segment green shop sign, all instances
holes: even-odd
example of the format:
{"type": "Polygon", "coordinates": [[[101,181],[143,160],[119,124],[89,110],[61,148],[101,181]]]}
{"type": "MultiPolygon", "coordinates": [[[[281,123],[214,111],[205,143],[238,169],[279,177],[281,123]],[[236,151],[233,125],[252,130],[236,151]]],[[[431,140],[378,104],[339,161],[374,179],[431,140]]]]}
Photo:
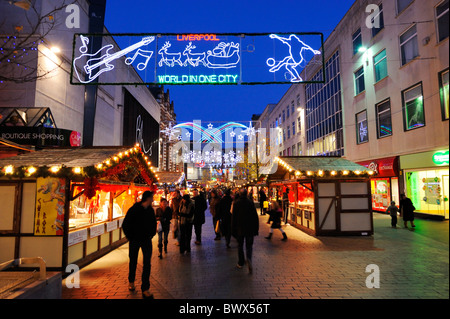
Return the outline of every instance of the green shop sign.
{"type": "Polygon", "coordinates": [[[449,165],[449,150],[445,150],[447,151],[439,151],[434,153],[432,158],[433,162],[437,165],[449,165]]]}

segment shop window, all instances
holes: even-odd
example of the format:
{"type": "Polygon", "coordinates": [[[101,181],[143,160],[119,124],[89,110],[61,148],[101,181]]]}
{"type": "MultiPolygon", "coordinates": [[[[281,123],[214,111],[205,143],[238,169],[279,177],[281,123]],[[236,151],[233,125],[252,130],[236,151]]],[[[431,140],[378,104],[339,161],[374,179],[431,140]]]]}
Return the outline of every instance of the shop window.
{"type": "Polygon", "coordinates": [[[449,2],[450,1],[446,0],[439,4],[436,8],[436,14],[438,37],[438,42],[440,42],[449,37],[449,2]]]}
{"type": "Polygon", "coordinates": [[[404,65],[419,56],[417,37],[416,25],[414,25],[401,35],[400,36],[400,41],[401,61],[401,65],[404,65]]]}
{"type": "Polygon", "coordinates": [[[413,1],[414,0],[397,0],[397,14],[399,14],[410,5],[413,1]]]}
{"type": "Polygon", "coordinates": [[[361,30],[360,28],[352,35],[353,51],[353,55],[355,55],[359,50],[362,46],[362,39],[361,34],[361,30]]]}
{"type": "Polygon", "coordinates": [[[366,110],[356,114],[357,139],[357,144],[368,142],[368,127],[367,116],[367,112],[366,110]]]}
{"type": "Polygon", "coordinates": [[[387,64],[386,51],[385,49],[373,57],[373,60],[374,66],[375,82],[377,82],[386,77],[387,77],[388,73],[387,64]]]}
{"type": "Polygon", "coordinates": [[[391,112],[390,100],[389,99],[385,101],[380,103],[375,106],[376,110],[377,120],[377,133],[378,138],[381,138],[392,135],[392,131],[391,112]]]}
{"type": "Polygon", "coordinates": [[[448,202],[449,192],[448,188],[449,182],[449,173],[448,168],[406,172],[406,182],[407,196],[412,200],[417,212],[441,216],[448,219],[448,202]]]}
{"type": "Polygon", "coordinates": [[[441,109],[442,113],[442,119],[444,120],[448,120],[449,118],[449,70],[447,69],[439,74],[440,92],[441,109]]]}
{"type": "Polygon", "coordinates": [[[364,67],[359,68],[354,74],[355,88],[355,95],[357,95],[364,91],[365,90],[364,75],[364,67]]]}
{"type": "Polygon", "coordinates": [[[404,130],[406,131],[418,128],[425,126],[425,119],[423,98],[422,89],[422,84],[419,84],[411,88],[402,91],[403,114],[404,124],[404,130]]]}
{"type": "Polygon", "coordinates": [[[372,27],[372,37],[376,36],[384,27],[384,22],[383,9],[382,4],[380,4],[378,5],[379,11],[377,15],[375,15],[371,20],[373,26],[376,20],[379,24],[378,27],[372,27]]]}

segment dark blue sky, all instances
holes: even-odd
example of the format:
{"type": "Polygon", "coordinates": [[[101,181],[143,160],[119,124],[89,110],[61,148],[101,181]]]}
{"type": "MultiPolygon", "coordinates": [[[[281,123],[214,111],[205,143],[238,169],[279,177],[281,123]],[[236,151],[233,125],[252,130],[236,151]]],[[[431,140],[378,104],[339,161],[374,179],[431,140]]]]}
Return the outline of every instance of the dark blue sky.
{"type": "MultiPolygon", "coordinates": [[[[326,38],[353,4],[354,0],[315,0],[311,1],[295,0],[261,0],[257,1],[231,0],[226,1],[210,0],[168,0],[160,1],[138,0],[129,1],[117,0],[107,0],[105,24],[110,33],[266,33],[289,32],[322,32],[326,38]]],[[[285,84],[271,84],[267,85],[208,86],[210,85],[166,86],[174,103],[178,121],[182,122],[195,120],[210,121],[249,121],[252,115],[261,113],[268,103],[277,103],[290,86],[285,84]]]]}

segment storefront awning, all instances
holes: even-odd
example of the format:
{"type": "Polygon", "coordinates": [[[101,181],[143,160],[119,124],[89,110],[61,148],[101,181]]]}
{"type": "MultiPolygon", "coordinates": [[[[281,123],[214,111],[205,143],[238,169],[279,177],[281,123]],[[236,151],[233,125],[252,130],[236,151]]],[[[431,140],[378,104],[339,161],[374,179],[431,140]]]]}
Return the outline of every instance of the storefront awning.
{"type": "Polygon", "coordinates": [[[287,173],[293,174],[298,178],[328,177],[351,176],[371,176],[375,174],[373,170],[340,157],[326,156],[284,156],[280,157],[277,157],[274,165],[278,166],[276,172],[268,175],[268,180],[284,180],[287,173]]]}
{"type": "Polygon", "coordinates": [[[24,178],[55,176],[60,177],[66,177],[76,181],[82,181],[86,178],[94,178],[98,179],[122,182],[131,182],[151,185],[158,182],[158,176],[154,173],[153,168],[147,158],[143,153],[138,145],[131,148],[122,146],[116,147],[104,147],[68,148],[46,149],[3,159],[0,159],[0,176],[24,178]]]}
{"type": "Polygon", "coordinates": [[[183,182],[184,180],[184,172],[172,172],[164,171],[162,172],[157,172],[156,175],[157,173],[159,179],[158,184],[161,185],[165,185],[163,184],[170,185],[177,185],[183,182]]]}

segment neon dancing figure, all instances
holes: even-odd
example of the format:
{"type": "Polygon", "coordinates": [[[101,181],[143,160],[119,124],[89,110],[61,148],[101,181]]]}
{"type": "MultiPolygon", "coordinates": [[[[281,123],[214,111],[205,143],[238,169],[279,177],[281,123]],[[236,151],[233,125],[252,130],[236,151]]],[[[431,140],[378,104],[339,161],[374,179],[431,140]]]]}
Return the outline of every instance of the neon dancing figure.
{"type": "Polygon", "coordinates": [[[289,56],[286,56],[283,60],[276,62],[274,58],[269,58],[266,62],[269,67],[271,67],[269,71],[273,73],[279,70],[280,68],[285,67],[291,76],[291,82],[299,82],[303,81],[296,69],[296,67],[302,64],[305,60],[303,54],[305,50],[309,50],[315,55],[321,54],[321,52],[313,49],[298,38],[296,35],[292,34],[287,38],[283,37],[273,34],[272,33],[269,37],[273,39],[278,39],[289,47],[289,56]]]}

